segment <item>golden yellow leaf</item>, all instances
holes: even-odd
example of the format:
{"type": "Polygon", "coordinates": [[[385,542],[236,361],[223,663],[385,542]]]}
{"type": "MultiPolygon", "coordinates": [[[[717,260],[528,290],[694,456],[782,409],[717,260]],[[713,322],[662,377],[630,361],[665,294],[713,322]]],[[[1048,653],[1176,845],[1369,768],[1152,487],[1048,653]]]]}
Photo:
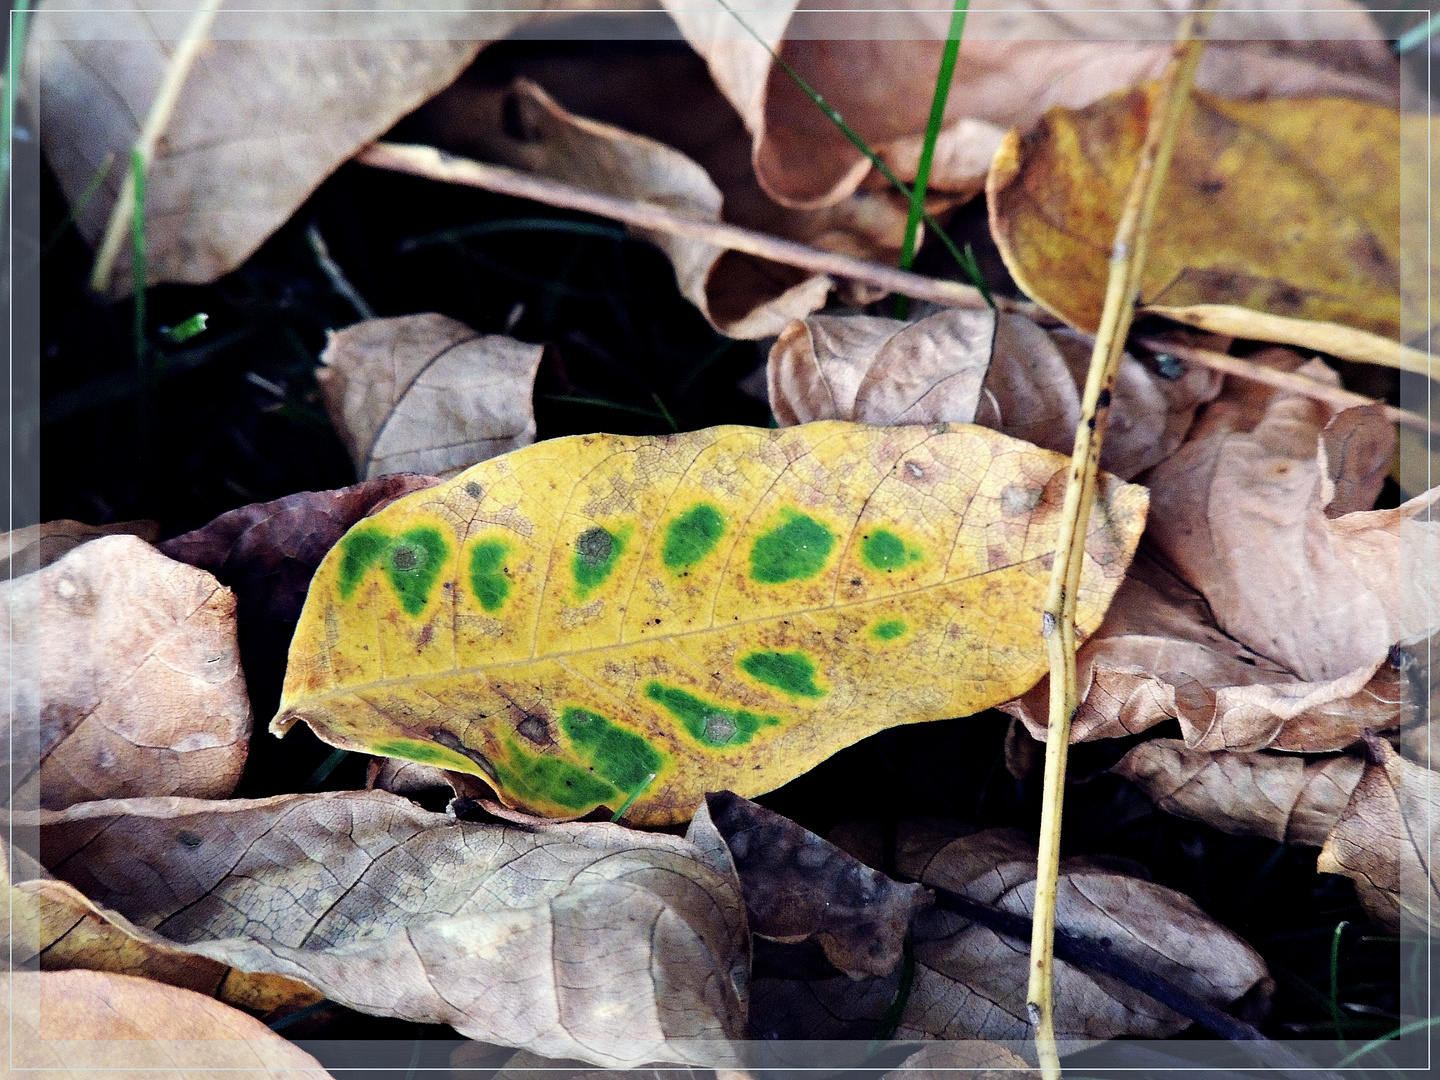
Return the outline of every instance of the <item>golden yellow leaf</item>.
{"type": "MultiPolygon", "coordinates": [[[[882,428],[828,421],[781,430],[723,427],[662,438],[595,435],[549,441],[478,465],[448,482],[404,498],[351,530],[317,570],[293,642],[275,734],[303,719],[327,743],[485,776],[507,803],[552,816],[573,816],[635,800],[630,819],[651,824],[688,819],[705,792],[726,788],[749,797],[782,784],[846,745],[888,726],[973,713],[1014,696],[1035,683],[1047,663],[1039,628],[1068,459],[984,429],[962,426],[882,428]]],[[[1146,503],[1145,491],[1107,477],[1091,527],[1078,619],[1083,633],[1096,628],[1139,539],[1146,503]]]]}
{"type": "MultiPolygon", "coordinates": [[[[1384,105],[1336,97],[1239,102],[1196,91],[1181,131],[1149,244],[1139,302],[1187,322],[1186,309],[1196,309],[1199,324],[1225,304],[1308,324],[1329,323],[1394,340],[1401,338],[1400,113],[1384,105]]],[[[1069,323],[1090,332],[1098,326],[1116,221],[1147,126],[1154,84],[1115,94],[1081,110],[1051,109],[1028,134],[1010,133],[994,158],[988,184],[992,232],[1012,276],[1028,294],[1069,323]]],[[[1420,312],[1403,312],[1407,332],[1423,326],[1424,295],[1417,295],[1420,312]]],[[[1248,334],[1268,340],[1290,340],[1274,326],[1248,334]]],[[[1332,351],[1350,348],[1336,334],[1332,351]]]]}

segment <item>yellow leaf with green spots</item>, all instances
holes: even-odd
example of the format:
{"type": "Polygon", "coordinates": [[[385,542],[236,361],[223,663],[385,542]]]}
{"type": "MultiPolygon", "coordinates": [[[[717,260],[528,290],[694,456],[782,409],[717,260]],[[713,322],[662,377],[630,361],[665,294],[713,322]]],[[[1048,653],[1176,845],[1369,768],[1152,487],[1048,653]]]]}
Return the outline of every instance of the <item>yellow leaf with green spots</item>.
{"type": "MultiPolygon", "coordinates": [[[[291,648],[281,708],[270,729],[279,736],[302,719],[327,743],[479,775],[510,805],[550,816],[575,817],[602,805],[648,825],[686,820],[707,790],[759,795],[801,774],[838,750],[888,726],[971,714],[1024,693],[1047,669],[1039,627],[1069,459],[985,429],[958,425],[888,428],[824,421],[780,430],[724,427],[666,437],[582,436],[543,442],[479,464],[448,482],[407,496],[356,526],[329,552],[314,578],[291,648]]],[[[1146,491],[1106,476],[1090,528],[1078,612],[1081,635],[1094,631],[1125,571],[1143,526],[1146,491]]]]}

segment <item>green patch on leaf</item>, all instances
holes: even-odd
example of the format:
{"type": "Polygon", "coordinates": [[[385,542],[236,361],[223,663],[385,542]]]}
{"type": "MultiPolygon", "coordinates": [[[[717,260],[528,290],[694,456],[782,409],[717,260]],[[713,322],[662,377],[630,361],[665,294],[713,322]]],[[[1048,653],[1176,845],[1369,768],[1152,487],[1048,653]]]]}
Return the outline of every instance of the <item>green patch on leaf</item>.
{"type": "Polygon", "coordinates": [[[510,591],[510,583],[504,572],[504,562],[511,546],[503,540],[489,539],[480,541],[472,550],[470,560],[470,581],[472,590],[485,612],[494,612],[503,605],[510,591]]]}
{"type": "Polygon", "coordinates": [[[533,804],[551,803],[576,811],[588,810],[614,797],[617,791],[612,785],[573,763],[551,755],[530,753],[508,739],[506,743],[507,760],[494,762],[497,778],[507,792],[533,804]]]}
{"type": "Polygon", "coordinates": [[[759,682],[793,695],[814,698],[822,697],[827,691],[816,685],[813,678],[817,669],[813,661],[805,653],[769,651],[749,654],[739,661],[740,667],[759,682]]]}
{"type": "Polygon", "coordinates": [[[646,739],[611,722],[608,718],[582,708],[566,707],[559,725],[582,756],[589,761],[596,773],[622,791],[633,792],[661,769],[662,757],[646,739]]]}
{"type": "Polygon", "coordinates": [[[433,742],[398,737],[378,741],[369,745],[370,751],[378,755],[404,759],[439,768],[471,773],[475,773],[475,763],[464,755],[433,742]]]}
{"type": "Polygon", "coordinates": [[[338,575],[340,597],[344,600],[348,600],[367,571],[380,557],[389,545],[390,540],[386,533],[376,528],[359,528],[352,531],[340,541],[342,557],[338,575]]]}
{"type": "Polygon", "coordinates": [[[780,725],[780,717],[764,716],[711,703],[680,689],[652,681],[645,686],[645,693],[679,720],[691,736],[705,745],[717,748],[741,745],[748,742],[761,727],[780,725]]]}
{"type": "Polygon", "coordinates": [[[426,606],[433,586],[438,578],[449,550],[449,546],[438,528],[431,526],[420,526],[404,532],[391,543],[384,560],[386,573],[406,613],[413,616],[419,614],[426,606]]]}
{"type": "Polygon", "coordinates": [[[582,532],[575,541],[575,551],[572,561],[572,571],[578,597],[583,600],[609,577],[624,549],[631,530],[628,525],[615,533],[598,525],[582,532]]]}
{"type": "Polygon", "coordinates": [[[906,632],[907,626],[903,620],[897,619],[881,621],[870,628],[870,635],[880,641],[890,641],[901,636],[906,632]]]}
{"type": "Polygon", "coordinates": [[[793,510],[784,510],[785,522],[755,540],[750,553],[751,576],[755,581],[765,584],[777,584],[814,577],[824,568],[834,544],[834,535],[829,528],[812,518],[793,510]]]}
{"type": "Polygon", "coordinates": [[[906,545],[904,541],[894,533],[885,529],[875,529],[862,539],[861,551],[862,559],[872,570],[890,572],[917,561],[922,557],[920,551],[906,545]]]}
{"type": "Polygon", "coordinates": [[[725,529],[724,517],[718,509],[707,503],[697,503],[669,523],[662,551],[662,560],[667,568],[678,573],[686,572],[712,552],[725,529]]]}

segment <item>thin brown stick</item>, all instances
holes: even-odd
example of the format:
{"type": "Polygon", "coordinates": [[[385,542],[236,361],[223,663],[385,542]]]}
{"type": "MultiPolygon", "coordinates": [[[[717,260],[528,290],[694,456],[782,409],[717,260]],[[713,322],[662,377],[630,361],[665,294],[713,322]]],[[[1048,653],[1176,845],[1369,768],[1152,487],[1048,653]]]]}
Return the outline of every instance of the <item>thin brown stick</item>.
{"type": "MultiPolygon", "coordinates": [[[[1141,345],[1157,353],[1166,353],[1178,358],[1231,376],[1256,382],[1323,402],[1339,410],[1381,403],[1371,398],[1319,382],[1302,375],[1271,368],[1237,357],[1157,337],[1142,337],[1134,339],[1141,345]]],[[[1385,418],[1396,424],[1440,436],[1440,426],[1415,413],[1384,404],[1385,418]]]]}
{"type": "MultiPolygon", "coordinates": [[[[358,153],[354,159],[358,163],[533,200],[547,205],[596,214],[639,228],[669,234],[760,257],[815,273],[860,282],[948,307],[982,309],[988,306],[980,292],[970,285],[938,279],[827,251],[735,225],[682,214],[655,204],[612,196],[500,166],[458,157],[428,146],[376,142],[358,153]]],[[[1028,313],[1034,305],[995,297],[998,308],[1028,313]]]]}
{"type": "MultiPolygon", "coordinates": [[[[134,147],[140,154],[147,175],[153,161],[158,143],[173,114],[180,92],[197,57],[208,36],[223,0],[201,0],[175,50],[134,147]]],[[[94,292],[103,294],[109,289],[114,266],[131,222],[135,196],[134,172],[127,166],[117,200],[111,212],[93,267],[89,285],[94,292]]]]}
{"type": "Polygon", "coordinates": [[[1205,0],[1184,18],[1176,46],[1153,98],[1153,109],[1111,251],[1107,289],[1084,392],[1042,626],[1050,661],[1050,699],[1027,1005],[1044,1080],[1059,1080],[1061,1073],[1055,1039],[1053,985],[1054,941],[1061,817],[1071,721],[1078,706],[1075,619],[1085,539],[1097,487],[1098,465],[1112,392],[1139,291],[1149,231],[1173,151],[1203,46],[1202,36],[1215,0],[1205,0]]]}

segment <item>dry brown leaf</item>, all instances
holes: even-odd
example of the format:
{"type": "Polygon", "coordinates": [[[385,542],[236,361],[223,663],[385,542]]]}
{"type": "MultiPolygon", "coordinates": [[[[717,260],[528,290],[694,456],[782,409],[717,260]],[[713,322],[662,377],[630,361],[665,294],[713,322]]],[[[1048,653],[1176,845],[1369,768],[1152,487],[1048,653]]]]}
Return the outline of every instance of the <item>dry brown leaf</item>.
{"type": "Polygon", "coordinates": [[[291,1009],[318,1002],[323,996],[302,983],[279,975],[247,974],[210,959],[189,953],[158,935],[137,928],[118,914],[100,909],[69,884],[51,878],[18,847],[11,852],[20,882],[10,887],[3,860],[0,864],[0,880],[9,888],[11,919],[6,940],[1,940],[18,968],[37,963],[42,970],[93,970],[142,977],[216,997],[227,1004],[265,1015],[281,1008],[291,1009]]]}
{"type": "MultiPolygon", "coordinates": [[[[1394,107],[1334,97],[1238,102],[1197,92],[1182,123],[1161,203],[1166,207],[1150,236],[1138,298],[1142,307],[1219,332],[1264,340],[1299,341],[1306,327],[1332,325],[1364,333],[1306,339],[1303,343],[1356,359],[1371,359],[1374,350],[1400,352],[1401,323],[1424,325],[1420,313],[1402,312],[1399,210],[1401,117],[1394,107]],[[1227,325],[1216,316],[1229,307],[1259,313],[1247,322],[1227,325]],[[1374,338],[1371,352],[1356,348],[1368,335],[1374,338]]],[[[1114,94],[1080,111],[1052,110],[1028,133],[1011,132],[995,155],[987,185],[992,234],[1014,280],[1028,295],[1072,325],[1092,333],[1098,325],[1108,276],[1109,248],[1150,114],[1156,83],[1114,94]]],[[[1423,353],[1395,363],[1423,368],[1423,353]]]]}
{"type": "Polygon", "coordinates": [[[897,1070],[887,1074],[883,1080],[955,1080],[957,1073],[969,1080],[1036,1080],[1039,1074],[1028,1069],[1025,1060],[1000,1045],[977,1040],[962,1042],[930,1043],[906,1058],[897,1070]]]}
{"type": "MultiPolygon", "coordinates": [[[[670,145],[568,112],[534,82],[520,78],[507,88],[461,87],[431,106],[423,132],[449,148],[605,194],[651,203],[707,221],[726,220],[814,243],[849,254],[877,254],[876,231],[884,237],[879,249],[893,257],[903,239],[904,213],[884,200],[868,199],[875,207],[847,207],[822,215],[795,214],[776,207],[768,214],[758,193],[736,213],[703,166],[670,145]],[[876,221],[878,207],[888,208],[876,221]]],[[[735,338],[760,338],[776,332],[789,320],[821,308],[832,285],[831,279],[680,236],[636,230],[636,234],[656,245],[671,261],[680,290],[722,333],[735,338]]]]}
{"type": "Polygon", "coordinates": [[[94,526],[75,521],[62,519],[23,528],[0,536],[0,580],[7,580],[33,572],[51,564],[76,547],[100,536],[115,535],[134,535],[152,544],[158,542],[160,529],[157,522],[146,520],[123,522],[102,526],[94,526]]]}
{"type": "MultiPolygon", "coordinates": [[[[1324,456],[1321,434],[1333,415],[1326,405],[1282,393],[1247,390],[1243,401],[1220,400],[1205,411],[1185,445],[1145,477],[1153,496],[1147,535],[1178,573],[1205,596],[1220,630],[1302,679],[1319,682],[1379,667],[1395,643],[1433,631],[1425,590],[1412,587],[1427,576],[1427,550],[1440,536],[1440,527],[1427,519],[1440,487],[1389,510],[1351,512],[1328,518],[1325,509],[1338,489],[1324,456]]],[[[1373,452],[1359,449],[1370,437],[1357,434],[1357,424],[1388,426],[1372,411],[1337,423],[1356,451],[1339,465],[1359,480],[1344,479],[1350,501],[1366,489],[1373,452]]],[[[1334,376],[1317,360],[1301,370],[1307,374],[1334,376]]],[[[1372,441],[1381,447],[1393,436],[1381,434],[1372,441]]]]}
{"type": "Polygon", "coordinates": [[[1348,756],[1313,759],[1274,753],[1209,752],[1187,748],[1180,740],[1155,739],[1136,746],[1110,770],[1139,786],[1162,810],[1206,823],[1230,834],[1263,836],[1276,841],[1320,846],[1339,820],[1366,766],[1360,758],[1348,756]]]}
{"type": "Polygon", "coordinates": [[[368,479],[404,471],[447,477],[481,461],[533,443],[536,430],[533,408],[533,386],[544,348],[499,335],[483,335],[446,316],[431,313],[365,321],[332,334],[316,374],[327,412],[356,465],[357,472],[368,479]]]}
{"type": "MultiPolygon", "coordinates": [[[[1115,952],[1199,998],[1222,1008],[1269,981],[1262,958],[1235,935],[1212,921],[1187,897],[1091,860],[1070,858],[1062,862],[1056,926],[1072,935],[1111,942],[1115,952]]],[[[1025,1001],[1026,943],[1004,937],[953,912],[934,907],[919,914],[914,924],[916,974],[895,1038],[1025,1040],[1031,1037],[1025,1001]]],[[[991,829],[955,838],[942,822],[901,823],[895,849],[898,874],[1028,917],[1033,901],[1035,865],[1034,845],[1015,829],[991,829]]],[[[757,979],[752,992],[752,1029],[771,1037],[841,1038],[873,1036],[875,1022],[894,997],[897,975],[857,981],[842,977],[810,982],[757,979]]],[[[1112,977],[1055,961],[1056,1035],[1071,1048],[1118,1036],[1162,1037],[1183,1029],[1189,1021],[1112,977]]]]}
{"type": "Polygon", "coordinates": [[[234,790],[246,758],[252,719],[236,641],[234,596],[208,573],[174,562],[134,536],[109,536],[88,542],[44,569],[0,586],[13,614],[0,638],[14,660],[6,668],[4,689],[14,696],[13,722],[6,726],[0,759],[16,763],[9,789],[15,804],[58,808],[89,799],[146,794],[224,797],[234,790]]]}
{"type": "MultiPolygon", "coordinates": [[[[237,266],[286,220],[334,169],[458,75],[481,48],[552,7],[582,8],[584,3],[530,0],[499,11],[406,8],[367,11],[287,10],[221,12],[183,87],[146,183],[146,233],[149,281],[208,282],[237,266]]],[[[43,151],[73,206],[111,154],[117,162],[77,219],[80,234],[93,246],[102,233],[128,165],[128,158],[189,15],[178,11],[159,17],[140,2],[89,10],[40,9],[31,24],[23,93],[37,105],[43,151]]],[[[129,274],[117,274],[113,293],[129,293],[129,274]]]]}
{"type": "Polygon", "coordinates": [[[900,963],[904,938],[914,912],[929,902],[929,894],[921,885],[899,884],[788,819],[727,791],[705,796],[712,819],[733,856],[745,899],[751,932],[782,943],[796,943],[812,937],[817,940],[831,964],[852,977],[887,975],[900,963]]]}
{"type": "MultiPolygon", "coordinates": [[[[1403,672],[1389,662],[1358,669],[1331,680],[1306,681],[1220,632],[1205,599],[1163,567],[1143,545],[1099,630],[1083,644],[1077,656],[1077,678],[1082,702],[1073,721],[1071,742],[1120,737],[1139,732],[1172,717],[1178,719],[1188,745],[1205,750],[1256,750],[1266,747],[1294,751],[1323,752],[1341,749],[1358,741],[1366,730],[1383,730],[1409,721],[1415,704],[1403,672]]],[[[1048,675],[1033,689],[1000,708],[1022,721],[1034,737],[1043,739],[1048,726],[1048,675]]]]}
{"type": "Polygon", "coordinates": [[[709,854],[723,844],[705,819],[691,828],[711,833],[704,844],[602,824],[479,825],[424,811],[396,795],[365,791],[216,802],[158,798],[97,803],[39,814],[41,856],[51,871],[99,904],[195,953],[247,971],[281,974],[304,980],[331,999],[365,1012],[450,1025],[468,1037],[616,1067],[657,1060],[707,1061],[721,1041],[742,1035],[750,950],[739,884],[709,854]]]}
{"type": "MultiPolygon", "coordinates": [[[[788,324],[771,349],[767,371],[770,406],[782,426],[824,419],[842,419],[882,425],[941,422],[974,422],[1059,452],[1070,452],[1080,415],[1080,386],[1090,363],[1090,339],[1066,329],[1047,331],[1021,315],[947,309],[910,323],[868,316],[814,316],[788,324]]],[[[1164,459],[1182,443],[1198,405],[1213,398],[1222,384],[1219,375],[1193,364],[1176,380],[1163,379],[1128,353],[1123,357],[1113,396],[1101,467],[1127,480],[1164,459]]]]}
{"type": "Polygon", "coordinates": [[[253,1018],[210,997],[189,990],[127,975],[78,970],[58,972],[10,972],[0,1003],[0,1056],[15,1069],[39,1069],[54,1080],[112,1080],[146,1074],[182,1080],[200,1080],[221,1073],[237,1080],[329,1080],[330,1076],[312,1056],[253,1018]]]}
{"type": "Polygon", "coordinates": [[[1384,741],[1372,737],[1366,741],[1370,760],[1340,819],[1321,849],[1316,867],[1322,873],[1341,873],[1353,879],[1362,905],[1371,919],[1386,930],[1431,934],[1430,913],[1440,899],[1440,856],[1436,848],[1440,838],[1432,833],[1432,823],[1440,812],[1440,798],[1434,773],[1403,758],[1384,741]]]}
{"type": "MultiPolygon", "coordinates": [[[[998,1],[971,4],[931,190],[973,194],[1004,129],[1029,126],[1054,104],[1074,109],[1158,74],[1168,57],[1183,2],[1152,0],[1147,11],[1117,0],[1081,11],[1053,10],[1038,4],[1027,10],[998,1]]],[[[907,180],[912,178],[950,16],[948,8],[920,3],[843,9],[843,19],[832,3],[763,0],[745,5],[742,18],[907,180]],[[856,78],[856,72],[885,72],[885,78],[856,78]]],[[[724,7],[665,1],[668,9],[752,134],[754,167],[762,186],[781,204],[799,207],[827,206],[853,193],[870,172],[869,164],[724,7]]],[[[1240,97],[1340,94],[1369,100],[1398,101],[1399,69],[1364,8],[1347,0],[1332,0],[1304,11],[1280,10],[1218,13],[1197,78],[1199,87],[1240,97]]]]}

